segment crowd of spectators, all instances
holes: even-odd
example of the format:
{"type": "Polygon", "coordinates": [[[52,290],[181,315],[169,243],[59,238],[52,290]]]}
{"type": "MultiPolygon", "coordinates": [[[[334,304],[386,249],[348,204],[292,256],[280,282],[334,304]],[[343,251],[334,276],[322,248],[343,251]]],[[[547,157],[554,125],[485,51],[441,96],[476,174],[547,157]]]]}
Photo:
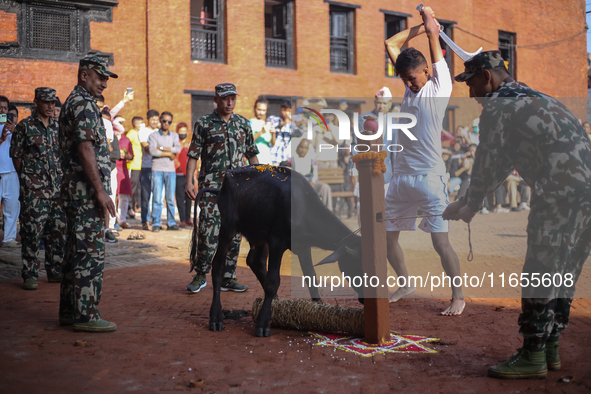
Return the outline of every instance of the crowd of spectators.
{"type": "MultiPolygon", "coordinates": [[[[163,206],[162,194],[164,190],[167,213],[167,230],[178,230],[193,226],[192,213],[192,201],[185,196],[187,154],[192,135],[186,122],[178,122],[175,131],[170,130],[173,114],[165,111],[161,114],[153,109],[146,114],[147,126],[142,116],[134,116],[130,122],[118,114],[125,105],[134,99],[134,93],[131,89],[124,93],[122,100],[111,108],[102,96],[95,99],[99,108],[109,144],[111,165],[111,198],[118,208],[117,217],[106,217],[105,241],[113,243],[118,243],[119,231],[133,228],[127,221],[140,213],[143,230],[159,231],[161,229],[160,216],[163,206]],[[176,222],[174,208],[178,208],[180,223],[176,222]]],[[[6,121],[0,121],[0,197],[3,210],[4,236],[2,246],[11,247],[22,247],[17,240],[17,220],[20,212],[19,195],[19,182],[9,152],[12,134],[18,121],[18,111],[7,97],[0,96],[0,115],[11,113],[6,121]]],[[[62,104],[57,98],[53,119],[58,120],[62,104]]]]}
{"type": "MultiPolygon", "coordinates": [[[[458,126],[453,134],[443,130],[441,134],[442,144],[442,156],[446,165],[448,180],[447,185],[449,194],[455,197],[455,201],[465,193],[469,185],[475,155],[479,142],[479,118],[473,121],[471,127],[458,126]]],[[[502,186],[496,189],[494,193],[485,198],[481,214],[517,212],[530,209],[528,204],[530,189],[516,171],[513,171],[502,186]]]]}
{"type": "MultiPolygon", "coordinates": [[[[127,90],[119,103],[111,108],[101,96],[97,100],[110,145],[111,157],[112,200],[118,205],[118,216],[107,219],[106,241],[116,243],[120,230],[131,228],[128,219],[140,215],[143,230],[159,231],[162,227],[159,218],[165,203],[167,211],[167,229],[172,231],[193,226],[192,201],[186,197],[184,191],[186,182],[196,182],[186,178],[187,154],[192,136],[191,127],[185,122],[178,122],[174,131],[170,129],[174,114],[150,109],[144,118],[138,115],[132,117],[131,122],[118,114],[134,97],[133,91],[127,90]],[[179,223],[175,219],[175,208],[178,210],[179,223]]],[[[292,103],[286,99],[280,104],[280,115],[267,115],[269,101],[261,95],[255,102],[250,123],[255,143],[259,151],[259,163],[290,166],[309,180],[327,207],[332,210],[337,208],[336,199],[331,196],[335,192],[354,192],[356,183],[356,173],[350,157],[356,152],[349,147],[356,142],[352,129],[350,139],[340,140],[338,134],[338,118],[330,113],[325,115],[328,128],[314,123],[313,136],[310,140],[307,132],[309,113],[304,107],[319,110],[329,107],[325,99],[305,99],[292,117],[292,103]],[[342,181],[323,182],[323,174],[328,168],[343,172],[342,181]]],[[[456,199],[465,193],[469,184],[475,154],[479,141],[479,120],[475,119],[469,127],[457,126],[453,132],[441,130],[442,154],[448,174],[448,193],[456,199]]],[[[0,123],[2,130],[0,153],[0,174],[4,183],[0,186],[5,228],[4,245],[21,247],[16,241],[16,223],[18,216],[18,195],[12,196],[19,187],[9,187],[10,173],[14,171],[7,149],[10,144],[11,131],[18,121],[18,111],[6,97],[0,97],[0,114],[13,113],[11,121],[0,123]]],[[[529,188],[514,170],[503,185],[485,199],[481,213],[505,213],[511,211],[528,210],[529,188]]],[[[399,106],[394,105],[390,91],[385,87],[376,92],[375,110],[359,116],[360,130],[366,117],[377,116],[381,112],[400,111],[399,106]]],[[[341,199],[347,208],[349,217],[353,214],[358,193],[341,199]]],[[[387,162],[388,171],[385,176],[385,184],[388,184],[396,154],[390,152],[387,162]]],[[[347,102],[343,100],[336,107],[350,115],[347,102]]],[[[59,99],[56,103],[55,119],[58,119],[61,106],[59,99]]],[[[584,125],[591,139],[591,125],[585,121],[584,125]]]]}

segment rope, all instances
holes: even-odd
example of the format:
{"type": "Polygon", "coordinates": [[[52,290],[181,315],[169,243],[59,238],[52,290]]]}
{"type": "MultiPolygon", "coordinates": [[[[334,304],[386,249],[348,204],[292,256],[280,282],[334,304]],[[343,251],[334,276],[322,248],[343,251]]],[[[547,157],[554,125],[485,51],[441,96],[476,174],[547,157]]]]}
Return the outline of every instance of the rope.
{"type": "Polygon", "coordinates": [[[469,253],[467,257],[467,261],[470,262],[473,260],[473,253],[471,241],[471,232],[470,223],[468,223],[468,233],[469,249],[470,249],[469,253]]]}
{"type": "MultiPolygon", "coordinates": [[[[388,218],[380,219],[377,221],[382,222],[388,220],[397,220],[412,219],[425,218],[442,216],[442,214],[437,214],[435,215],[420,215],[405,217],[388,218]]],[[[471,262],[473,259],[473,250],[471,240],[471,232],[470,223],[468,223],[468,235],[469,249],[469,253],[467,257],[467,261],[471,262]]]]}
{"type": "MultiPolygon", "coordinates": [[[[567,38],[555,41],[540,44],[520,45],[510,45],[511,47],[525,49],[542,49],[547,47],[554,46],[573,39],[587,32],[587,29],[582,31],[571,36],[567,38]]],[[[454,28],[488,43],[497,45],[500,43],[497,41],[493,41],[486,39],[455,25],[454,28]]]]}

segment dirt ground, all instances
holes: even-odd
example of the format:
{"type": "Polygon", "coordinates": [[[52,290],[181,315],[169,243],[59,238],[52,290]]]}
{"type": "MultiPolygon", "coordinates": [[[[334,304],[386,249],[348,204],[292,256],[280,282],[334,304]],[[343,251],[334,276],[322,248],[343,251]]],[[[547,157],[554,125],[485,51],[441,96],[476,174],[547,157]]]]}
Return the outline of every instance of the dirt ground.
{"type": "MultiPolygon", "coordinates": [[[[190,280],[187,249],[188,229],[181,232],[148,233],[145,241],[125,241],[109,246],[100,310],[104,318],[118,323],[117,332],[104,334],[74,333],[70,327],[60,327],[57,321],[59,286],[40,278],[38,291],[24,291],[18,275],[18,253],[0,250],[0,393],[104,393],[177,391],[216,393],[274,392],[279,393],[368,393],[394,391],[409,393],[524,393],[582,393],[591,391],[591,302],[589,298],[577,298],[573,304],[570,326],[562,336],[560,351],[563,370],[549,373],[544,380],[503,381],[486,377],[486,367],[505,360],[521,343],[516,322],[520,311],[520,300],[515,298],[468,298],[465,311],[461,317],[442,317],[437,314],[450,302],[446,299],[416,298],[403,300],[390,306],[391,331],[397,334],[420,335],[440,340],[426,345],[438,352],[431,354],[391,354],[363,357],[328,347],[315,346],[316,340],[309,333],[274,329],[270,338],[254,337],[254,324],[249,316],[236,320],[226,319],[224,332],[209,332],[207,325],[212,293],[210,284],[199,293],[192,294],[183,289],[190,280]],[[203,379],[203,387],[189,388],[189,382],[196,379],[203,379]],[[75,346],[76,341],[85,341],[87,346],[75,346]],[[567,384],[563,377],[572,377],[567,384]]],[[[479,258],[502,259],[519,258],[525,240],[517,236],[525,226],[526,214],[475,220],[472,229],[476,254],[479,258]]],[[[255,298],[264,294],[251,271],[244,267],[243,253],[237,273],[241,282],[251,286],[250,290],[242,294],[222,293],[223,309],[250,310],[255,298]]],[[[407,265],[419,259],[435,263],[433,253],[421,252],[425,240],[419,231],[408,237],[407,265]]],[[[290,297],[289,274],[284,269],[279,297],[290,297]]],[[[337,300],[342,305],[359,306],[356,300],[337,300]]],[[[465,249],[457,240],[457,250],[463,262],[465,249]]],[[[122,240],[131,232],[125,230],[122,240]]]]}

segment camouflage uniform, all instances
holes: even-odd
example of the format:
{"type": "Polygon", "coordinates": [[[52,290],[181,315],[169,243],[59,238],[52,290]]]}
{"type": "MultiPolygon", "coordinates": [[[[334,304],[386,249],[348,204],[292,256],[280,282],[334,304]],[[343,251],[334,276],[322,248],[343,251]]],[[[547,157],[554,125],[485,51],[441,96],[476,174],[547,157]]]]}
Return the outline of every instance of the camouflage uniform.
{"type": "MultiPolygon", "coordinates": [[[[77,85],[63,105],[60,117],[60,150],[64,177],[61,186],[62,196],[67,202],[68,235],[63,270],[64,276],[61,287],[59,317],[73,315],[74,322],[82,323],[101,319],[97,306],[100,300],[104,265],[104,243],[105,215],[95,196],[96,192],[84,172],[78,153],[78,144],[85,141],[92,141],[99,172],[104,190],[110,195],[110,175],[111,171],[108,142],[99,109],[93,96],[84,87],[77,85]]],[[[93,69],[103,75],[116,77],[100,59],[94,57],[81,60],[80,69],[93,69]]]]}
{"type": "MultiPolygon", "coordinates": [[[[503,183],[512,170],[516,169],[532,189],[531,208],[527,229],[528,247],[523,272],[529,274],[538,273],[540,278],[543,274],[559,275],[563,285],[553,286],[524,287],[522,291],[522,313],[519,318],[520,332],[524,337],[524,348],[529,349],[543,349],[547,340],[557,341],[560,332],[568,326],[570,307],[575,290],[575,284],[591,249],[591,143],[577,119],[565,106],[555,99],[515,81],[505,80],[500,85],[497,91],[487,94],[480,120],[480,139],[471,176],[471,184],[464,200],[473,212],[477,212],[481,207],[484,197],[503,183]],[[565,284],[565,275],[572,275],[572,282],[565,284]]],[[[465,81],[481,70],[497,67],[502,61],[499,51],[485,53],[466,63],[466,72],[455,78],[459,82],[465,81]]]]}
{"type": "MultiPolygon", "coordinates": [[[[215,112],[202,117],[195,123],[193,138],[187,156],[197,160],[201,159],[201,167],[198,179],[198,189],[209,187],[220,188],[227,169],[233,169],[244,166],[244,159],[252,158],[259,153],[254,143],[252,131],[248,120],[241,115],[233,114],[227,123],[215,112]]],[[[200,210],[199,221],[197,260],[192,262],[193,269],[200,274],[205,274],[210,271],[213,258],[217,248],[220,223],[220,216],[218,208],[215,202],[216,196],[205,192],[199,203],[200,210]]],[[[241,235],[237,234],[231,243],[226,262],[224,278],[234,278],[241,239],[241,235]]]]}
{"type": "MultiPolygon", "coordinates": [[[[65,246],[66,222],[65,210],[61,199],[59,186],[62,178],[62,170],[59,163],[58,122],[49,116],[47,129],[38,116],[31,116],[22,120],[16,127],[11,144],[11,157],[21,159],[20,184],[21,210],[19,219],[21,224],[20,233],[21,237],[23,266],[22,275],[24,281],[31,277],[37,278],[40,263],[39,254],[39,245],[43,235],[45,246],[45,267],[48,277],[60,276],[65,246]]],[[[55,90],[48,88],[36,88],[34,98],[44,101],[56,101],[55,90]]]]}

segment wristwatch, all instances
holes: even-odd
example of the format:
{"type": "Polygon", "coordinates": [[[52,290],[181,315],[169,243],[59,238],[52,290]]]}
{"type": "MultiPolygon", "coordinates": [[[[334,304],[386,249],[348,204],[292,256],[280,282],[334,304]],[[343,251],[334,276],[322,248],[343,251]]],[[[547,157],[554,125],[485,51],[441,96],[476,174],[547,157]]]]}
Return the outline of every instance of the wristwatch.
{"type": "Polygon", "coordinates": [[[161,151],[163,151],[164,147],[162,146],[160,146],[159,149],[161,151]]]}

